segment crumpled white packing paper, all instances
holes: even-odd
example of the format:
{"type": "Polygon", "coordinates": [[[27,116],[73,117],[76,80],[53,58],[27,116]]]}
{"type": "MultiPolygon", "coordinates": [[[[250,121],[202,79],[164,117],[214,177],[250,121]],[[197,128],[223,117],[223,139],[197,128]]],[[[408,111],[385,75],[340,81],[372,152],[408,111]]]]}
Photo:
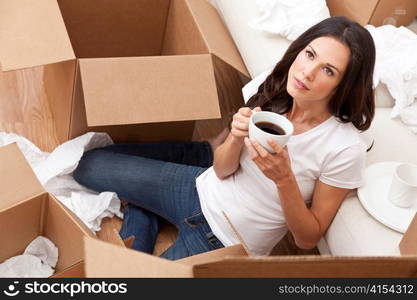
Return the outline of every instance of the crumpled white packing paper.
{"type": "Polygon", "coordinates": [[[323,20],[330,17],[330,14],[325,0],[258,0],[257,2],[259,10],[262,13],[260,17],[249,21],[249,26],[256,29],[272,34],[278,34],[283,36],[289,40],[294,40],[310,27],[323,20]]]}
{"type": "Polygon", "coordinates": [[[375,27],[371,24],[364,27],[369,31],[373,38],[376,49],[376,59],[373,82],[374,87],[378,85],[379,81],[383,82],[387,87],[395,102],[393,109],[391,113],[391,118],[399,118],[412,132],[417,133],[417,38],[417,34],[407,28],[402,26],[398,27],[391,25],[386,25],[375,27]]]}
{"type": "Polygon", "coordinates": [[[22,255],[15,256],[6,260],[2,263],[0,263],[0,277],[7,278],[21,278],[32,277],[43,278],[50,277],[53,273],[58,260],[58,249],[50,240],[42,236],[39,236],[29,244],[22,255]]]}
{"type": "Polygon", "coordinates": [[[94,232],[99,231],[102,219],[106,217],[112,217],[116,215],[122,218],[123,216],[120,210],[120,201],[116,194],[112,192],[104,192],[99,194],[84,187],[77,183],[72,177],[72,173],[76,168],[84,152],[98,147],[102,147],[113,143],[109,135],[105,133],[97,133],[91,132],[66,142],[59,146],[51,153],[43,152],[27,139],[14,133],[0,133],[0,147],[15,142],[16,142],[31,166],[39,180],[48,192],[52,194],[72,211],[94,232]]]}

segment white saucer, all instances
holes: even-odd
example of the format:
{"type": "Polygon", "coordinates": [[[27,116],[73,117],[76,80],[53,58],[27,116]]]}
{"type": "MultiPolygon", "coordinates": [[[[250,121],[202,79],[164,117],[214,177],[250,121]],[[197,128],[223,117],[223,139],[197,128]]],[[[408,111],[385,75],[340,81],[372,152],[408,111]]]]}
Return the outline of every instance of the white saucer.
{"type": "Polygon", "coordinates": [[[357,190],[359,200],[367,211],[378,221],[391,228],[404,234],[417,211],[417,202],[413,207],[407,208],[402,208],[395,205],[388,199],[388,194],[391,184],[395,168],[400,162],[380,162],[367,167],[365,171],[365,184],[357,190]]]}

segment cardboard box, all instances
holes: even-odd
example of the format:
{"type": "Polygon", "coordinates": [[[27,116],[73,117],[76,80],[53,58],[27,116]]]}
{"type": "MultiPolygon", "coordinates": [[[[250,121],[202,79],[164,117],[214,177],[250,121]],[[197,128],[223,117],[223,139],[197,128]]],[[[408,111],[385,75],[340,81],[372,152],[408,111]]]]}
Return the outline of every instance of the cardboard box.
{"type": "Polygon", "coordinates": [[[326,0],[331,16],[345,16],[354,20],[364,26],[368,24],[376,26],[381,26],[386,24],[390,24],[396,26],[408,26],[417,15],[417,1],[413,0],[363,0],[359,1],[355,0],[326,0]]]}
{"type": "Polygon", "coordinates": [[[106,0],[96,1],[74,0],[1,0],[0,5],[1,26],[0,31],[0,61],[3,72],[44,65],[44,87],[56,123],[58,140],[63,142],[89,131],[107,131],[116,142],[163,140],[171,139],[186,140],[191,138],[196,120],[216,119],[221,118],[221,103],[231,101],[243,103],[241,90],[243,86],[242,77],[250,77],[233,41],[215,9],[205,0],[106,0]]]}
{"type": "Polygon", "coordinates": [[[58,260],[53,277],[63,277],[67,276],[82,277],[85,271],[79,266],[83,264],[84,259],[82,243],[85,236],[94,237],[93,233],[70,211],[53,196],[45,191],[15,143],[0,148],[0,238],[1,242],[0,253],[0,263],[9,258],[22,254],[30,242],[41,235],[51,240],[58,249],[58,260]]]}
{"type": "Polygon", "coordinates": [[[401,255],[416,255],[417,253],[417,214],[416,214],[413,219],[408,228],[401,241],[399,245],[401,255]]]}
{"type": "Polygon", "coordinates": [[[372,277],[378,278],[401,277],[415,277],[417,273],[417,239],[415,235],[417,231],[417,217],[415,217],[403,239],[400,247],[402,256],[384,257],[379,256],[371,257],[349,257],[324,255],[316,256],[312,255],[302,256],[273,256],[257,257],[248,252],[243,239],[241,244],[189,257],[176,261],[172,261],[136,251],[117,245],[86,237],[84,241],[85,245],[85,267],[86,277],[183,277],[187,278],[212,277],[231,277],[246,278],[253,277],[310,278],[325,277],[329,278],[372,277]]]}

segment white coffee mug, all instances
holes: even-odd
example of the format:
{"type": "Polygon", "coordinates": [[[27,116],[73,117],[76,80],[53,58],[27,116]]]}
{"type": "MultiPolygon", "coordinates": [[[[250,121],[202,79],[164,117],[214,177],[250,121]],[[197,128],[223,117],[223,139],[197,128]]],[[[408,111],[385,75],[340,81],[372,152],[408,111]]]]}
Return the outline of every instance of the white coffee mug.
{"type": "Polygon", "coordinates": [[[391,202],[397,206],[404,208],[410,207],[417,203],[417,165],[408,163],[400,163],[395,169],[392,181],[389,192],[389,198],[391,202]]]}
{"type": "Polygon", "coordinates": [[[271,147],[267,141],[271,139],[275,141],[283,148],[293,133],[294,129],[293,125],[288,119],[283,116],[273,112],[265,111],[260,111],[256,112],[254,111],[250,118],[249,123],[249,139],[255,140],[267,150],[271,153],[275,153],[275,150],[271,147]],[[269,133],[259,128],[256,124],[260,125],[258,123],[263,122],[279,126],[284,132],[284,134],[275,134],[269,133]]]}

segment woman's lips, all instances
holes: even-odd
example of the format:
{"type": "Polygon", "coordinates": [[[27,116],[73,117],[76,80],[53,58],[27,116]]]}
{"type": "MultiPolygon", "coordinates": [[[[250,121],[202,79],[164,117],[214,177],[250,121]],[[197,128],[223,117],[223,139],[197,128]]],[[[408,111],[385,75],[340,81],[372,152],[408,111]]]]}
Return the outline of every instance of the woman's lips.
{"type": "Polygon", "coordinates": [[[309,88],[301,82],[301,81],[296,78],[294,78],[295,80],[295,84],[298,89],[305,90],[309,90],[309,88]]]}

